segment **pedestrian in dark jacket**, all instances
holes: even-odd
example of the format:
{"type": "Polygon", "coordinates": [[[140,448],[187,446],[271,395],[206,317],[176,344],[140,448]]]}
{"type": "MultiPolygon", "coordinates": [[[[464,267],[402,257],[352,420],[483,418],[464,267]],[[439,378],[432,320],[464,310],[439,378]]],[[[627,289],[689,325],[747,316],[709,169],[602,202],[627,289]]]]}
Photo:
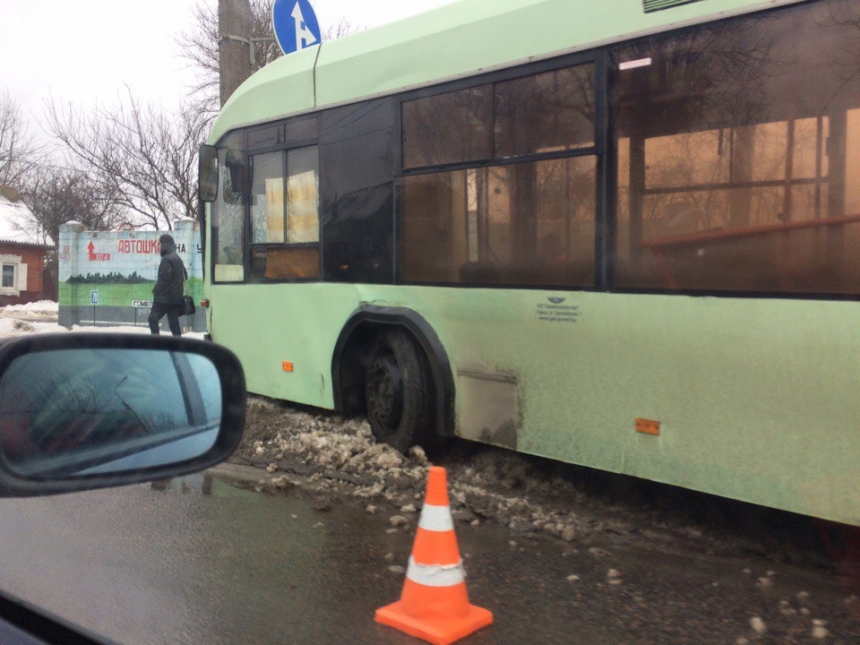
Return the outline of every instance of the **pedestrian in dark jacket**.
{"type": "Polygon", "coordinates": [[[181,336],[181,329],[178,317],[183,314],[183,297],[184,283],[187,278],[186,270],[182,261],[176,251],[176,245],[174,240],[170,235],[164,234],[159,238],[161,259],[156,283],[152,290],[153,296],[153,305],[148,320],[151,332],[154,336],[159,334],[159,323],[162,317],[166,314],[168,318],[168,323],[171,333],[175,336],[181,336]]]}

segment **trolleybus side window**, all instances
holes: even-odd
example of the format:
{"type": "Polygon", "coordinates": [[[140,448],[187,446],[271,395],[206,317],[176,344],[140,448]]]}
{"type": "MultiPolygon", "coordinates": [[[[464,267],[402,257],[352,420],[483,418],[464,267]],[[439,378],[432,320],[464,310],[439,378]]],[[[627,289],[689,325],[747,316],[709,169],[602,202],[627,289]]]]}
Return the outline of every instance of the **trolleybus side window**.
{"type": "Polygon", "coordinates": [[[618,204],[616,286],[623,288],[825,294],[860,294],[860,52],[857,27],[840,19],[833,3],[822,2],[700,27],[615,48],[617,91],[618,204]]]}
{"type": "Polygon", "coordinates": [[[244,282],[243,235],[244,207],[243,203],[244,165],[242,161],[242,133],[231,133],[219,147],[219,164],[222,170],[219,174],[220,188],[216,199],[211,206],[212,220],[211,224],[215,282],[244,282]]]}
{"type": "Polygon", "coordinates": [[[486,85],[436,95],[403,103],[403,146],[404,168],[441,165],[489,159],[492,155],[491,149],[492,121],[492,85],[486,85]]]}
{"type": "Polygon", "coordinates": [[[589,64],[570,67],[498,83],[495,88],[495,156],[504,158],[528,154],[536,154],[594,147],[594,66],[589,64]]]}
{"type": "Polygon", "coordinates": [[[250,213],[251,246],[250,251],[251,281],[292,280],[315,279],[319,277],[319,249],[318,150],[316,146],[306,147],[251,156],[252,183],[250,213]]]}
{"type": "Polygon", "coordinates": [[[589,287],[594,285],[596,162],[594,115],[594,64],[588,63],[473,88],[406,101],[402,110],[404,176],[400,181],[398,201],[399,279],[407,283],[589,287]],[[466,166],[455,169],[443,168],[452,164],[466,166]]]}
{"type": "Polygon", "coordinates": [[[394,97],[386,97],[326,110],[320,116],[320,194],[323,249],[323,280],[329,282],[394,283],[394,184],[392,180],[398,169],[399,133],[395,124],[399,122],[399,101],[394,97]]]}

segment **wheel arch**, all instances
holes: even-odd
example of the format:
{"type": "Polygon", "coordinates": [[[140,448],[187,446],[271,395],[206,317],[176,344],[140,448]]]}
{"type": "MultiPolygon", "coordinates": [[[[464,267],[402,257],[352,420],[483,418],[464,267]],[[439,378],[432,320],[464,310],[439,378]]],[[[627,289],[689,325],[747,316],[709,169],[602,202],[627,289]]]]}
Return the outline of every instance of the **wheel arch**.
{"type": "Polygon", "coordinates": [[[435,415],[435,431],[438,436],[452,436],[454,432],[454,412],[455,390],[451,367],[447,352],[432,326],[418,313],[406,307],[384,307],[365,304],[354,312],[343,327],[335,346],[332,359],[332,382],[335,410],[342,412],[356,412],[355,389],[360,384],[363,389],[363,376],[357,369],[361,364],[361,359],[376,333],[385,328],[397,327],[407,330],[418,343],[426,358],[430,369],[435,395],[434,409],[435,415]]]}

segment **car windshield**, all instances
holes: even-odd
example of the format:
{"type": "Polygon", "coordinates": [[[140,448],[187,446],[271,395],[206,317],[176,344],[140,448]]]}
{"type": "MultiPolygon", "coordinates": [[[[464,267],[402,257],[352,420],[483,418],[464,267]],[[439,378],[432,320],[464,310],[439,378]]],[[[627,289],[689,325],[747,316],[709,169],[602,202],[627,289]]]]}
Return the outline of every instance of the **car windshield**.
{"type": "Polygon", "coordinates": [[[0,13],[0,629],[28,630],[47,644],[64,638],[14,617],[21,606],[97,642],[134,645],[505,644],[766,645],[860,643],[860,5],[856,0],[423,0],[352,3],[341,0],[159,0],[138,3],[6,0],[0,13]],[[205,351],[130,349],[104,335],[102,345],[43,349],[37,339],[98,334],[177,336],[228,349],[241,362],[245,381],[228,383],[205,351]],[[222,463],[173,478],[163,466],[197,464],[223,445],[222,422],[244,419],[242,442],[222,463]]]}

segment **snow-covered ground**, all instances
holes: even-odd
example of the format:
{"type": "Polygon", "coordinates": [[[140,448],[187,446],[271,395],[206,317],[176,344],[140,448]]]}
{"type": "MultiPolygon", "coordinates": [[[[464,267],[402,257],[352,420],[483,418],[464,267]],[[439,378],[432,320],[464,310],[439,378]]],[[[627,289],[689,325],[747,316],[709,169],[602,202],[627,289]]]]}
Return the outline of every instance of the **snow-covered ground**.
{"type": "Polygon", "coordinates": [[[42,301],[34,302],[21,305],[11,305],[0,308],[0,316],[7,317],[22,317],[33,318],[56,319],[58,315],[58,303],[50,300],[44,300],[42,301]]]}
{"type": "MultiPolygon", "coordinates": [[[[70,329],[61,326],[57,323],[58,313],[58,303],[50,301],[39,301],[22,305],[12,305],[0,308],[0,338],[16,337],[31,334],[79,332],[145,333],[149,333],[148,327],[144,325],[136,326],[117,326],[113,327],[97,326],[83,326],[75,325],[70,329]]],[[[203,339],[204,332],[188,332],[183,334],[184,337],[203,339]]]]}
{"type": "MultiPolygon", "coordinates": [[[[363,504],[369,513],[388,513],[394,528],[421,509],[430,461],[422,449],[413,447],[406,456],[374,440],[368,422],[361,417],[350,418],[322,410],[298,409],[284,403],[251,396],[248,404],[245,435],[231,462],[259,467],[261,475],[256,490],[274,492],[295,487],[316,492],[324,500],[351,498],[363,504]]],[[[598,534],[631,535],[637,520],[629,509],[594,502],[580,485],[563,474],[564,465],[489,446],[460,443],[433,461],[447,468],[450,504],[455,521],[476,524],[486,520],[497,522],[523,534],[545,533],[570,542],[583,542],[598,534]]],[[[671,540],[670,532],[653,529],[652,540],[671,540]]]]}

